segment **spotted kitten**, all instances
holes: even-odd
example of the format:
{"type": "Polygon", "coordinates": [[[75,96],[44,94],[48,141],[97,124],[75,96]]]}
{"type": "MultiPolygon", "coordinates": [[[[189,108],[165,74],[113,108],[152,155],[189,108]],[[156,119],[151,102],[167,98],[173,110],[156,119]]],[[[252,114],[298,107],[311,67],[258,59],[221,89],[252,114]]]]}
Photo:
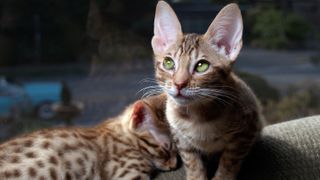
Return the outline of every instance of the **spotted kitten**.
{"type": "Polygon", "coordinates": [[[237,57],[242,46],[242,33],[243,29],[241,13],[239,7],[235,4],[229,4],[221,10],[210,26],[205,34],[183,34],[177,17],[169,5],[163,1],[159,1],[156,10],[154,25],[154,35],[152,39],[152,45],[155,57],[156,78],[160,87],[165,91],[168,97],[166,105],[166,115],[185,168],[188,180],[202,180],[207,179],[206,170],[201,159],[201,155],[212,155],[218,152],[222,152],[217,170],[213,180],[235,180],[241,164],[261,130],[262,124],[262,115],[255,95],[247,85],[232,72],[231,68],[237,57]]]}
{"type": "Polygon", "coordinates": [[[151,172],[156,168],[163,170],[168,170],[176,166],[176,154],[175,147],[170,143],[169,130],[165,121],[163,111],[166,97],[163,95],[151,97],[143,101],[141,100],[128,107],[121,115],[115,118],[108,120],[97,126],[92,128],[65,128],[46,130],[42,130],[13,139],[0,145],[0,179],[18,179],[22,180],[31,179],[76,180],[119,180],[123,179],[128,180],[141,180],[148,179],[151,172]]]}

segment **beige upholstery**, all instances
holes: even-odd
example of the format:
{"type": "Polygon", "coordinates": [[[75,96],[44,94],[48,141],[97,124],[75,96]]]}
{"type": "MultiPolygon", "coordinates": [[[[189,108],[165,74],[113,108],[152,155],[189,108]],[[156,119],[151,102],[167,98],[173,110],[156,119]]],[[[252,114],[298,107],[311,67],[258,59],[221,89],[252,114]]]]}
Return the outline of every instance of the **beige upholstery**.
{"type": "MultiPolygon", "coordinates": [[[[261,139],[254,146],[243,165],[238,179],[243,180],[320,180],[320,116],[313,116],[268,126],[264,128],[261,139]]],[[[184,179],[184,172],[183,168],[179,168],[178,170],[165,173],[161,173],[154,179],[159,180],[180,180],[184,179]]],[[[209,174],[214,174],[214,168],[218,162],[213,160],[209,168],[209,174]]]]}

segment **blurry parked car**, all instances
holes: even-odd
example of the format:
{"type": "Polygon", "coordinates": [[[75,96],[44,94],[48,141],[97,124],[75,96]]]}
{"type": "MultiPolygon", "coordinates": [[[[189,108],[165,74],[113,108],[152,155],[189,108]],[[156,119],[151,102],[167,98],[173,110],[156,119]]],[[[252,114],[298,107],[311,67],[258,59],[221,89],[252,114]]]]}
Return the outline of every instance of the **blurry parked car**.
{"type": "Polygon", "coordinates": [[[60,99],[60,95],[62,87],[60,82],[31,82],[20,85],[13,83],[9,83],[4,77],[0,77],[0,119],[9,118],[16,118],[25,112],[35,112],[36,116],[42,119],[50,119],[55,115],[51,107],[52,103],[58,102],[60,99]]]}

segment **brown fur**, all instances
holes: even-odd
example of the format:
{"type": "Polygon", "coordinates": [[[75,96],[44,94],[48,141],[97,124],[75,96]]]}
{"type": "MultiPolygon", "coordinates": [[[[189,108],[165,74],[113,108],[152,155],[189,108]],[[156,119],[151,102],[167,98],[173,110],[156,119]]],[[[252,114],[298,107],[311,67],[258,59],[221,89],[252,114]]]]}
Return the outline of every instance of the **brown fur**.
{"type": "MultiPolygon", "coordinates": [[[[201,159],[201,155],[211,155],[218,152],[222,152],[218,168],[213,180],[235,180],[242,161],[257,138],[262,127],[262,117],[260,107],[256,97],[250,88],[240,79],[231,70],[234,59],[229,59],[223,54],[228,50],[219,52],[215,49],[219,44],[213,47],[208,34],[209,30],[205,35],[191,34],[180,35],[178,32],[174,43],[162,39],[165,43],[161,44],[161,37],[165,33],[155,34],[153,41],[153,46],[155,54],[155,75],[159,85],[163,87],[168,97],[166,113],[173,137],[176,143],[183,161],[186,171],[188,180],[194,180],[207,179],[206,170],[201,159]],[[212,93],[208,95],[203,95],[199,93],[195,93],[190,99],[170,94],[170,90],[178,86],[184,83],[184,89],[205,89],[214,90],[218,93],[212,93]],[[189,72],[200,59],[204,59],[210,63],[209,69],[204,73],[189,72]],[[166,70],[162,65],[165,57],[169,57],[175,61],[175,69],[171,70],[166,70]],[[166,43],[172,43],[162,52],[160,47],[166,43]]],[[[167,14],[173,12],[169,6],[165,3],[160,1],[157,8],[160,12],[166,10],[167,14]]],[[[238,7],[235,5],[230,5],[227,10],[232,11],[239,16],[238,7]]],[[[217,16],[222,16],[227,12],[224,11],[217,16]]],[[[240,41],[237,48],[243,43],[240,41]]],[[[160,14],[155,15],[161,18],[160,14]]],[[[167,32],[173,34],[171,30],[167,32]]]]}
{"type": "Polygon", "coordinates": [[[148,115],[159,135],[169,135],[169,130],[165,120],[164,111],[165,96],[161,95],[136,102],[135,104],[130,106],[118,117],[108,120],[97,126],[92,128],[63,128],[42,130],[13,139],[0,145],[0,179],[19,179],[23,180],[28,179],[70,179],[83,180],[88,179],[92,180],[129,179],[148,179],[151,172],[156,168],[164,170],[168,170],[176,166],[176,152],[170,141],[167,141],[162,144],[156,140],[150,132],[148,128],[137,124],[132,124],[134,117],[140,118],[139,122],[148,115]],[[144,111],[141,118],[136,116],[135,111],[143,112],[136,106],[143,106],[143,110],[148,108],[149,114],[144,111]]]}

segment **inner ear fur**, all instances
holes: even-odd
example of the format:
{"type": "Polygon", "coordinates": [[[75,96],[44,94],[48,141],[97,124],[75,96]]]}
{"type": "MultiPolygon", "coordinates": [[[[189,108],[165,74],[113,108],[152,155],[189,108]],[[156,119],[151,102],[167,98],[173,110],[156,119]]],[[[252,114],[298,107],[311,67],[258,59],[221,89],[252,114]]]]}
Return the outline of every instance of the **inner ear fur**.
{"type": "Polygon", "coordinates": [[[145,103],[144,105],[143,101],[138,101],[133,104],[133,109],[131,113],[130,120],[130,129],[135,131],[136,130],[140,129],[143,125],[144,122],[146,118],[146,114],[145,103]]]}
{"type": "Polygon", "coordinates": [[[242,41],[243,25],[241,12],[239,7],[236,3],[231,3],[223,8],[218,14],[212,22],[209,27],[207,31],[204,35],[204,37],[213,49],[219,54],[223,56],[230,61],[235,61],[242,47],[242,41]]]}

